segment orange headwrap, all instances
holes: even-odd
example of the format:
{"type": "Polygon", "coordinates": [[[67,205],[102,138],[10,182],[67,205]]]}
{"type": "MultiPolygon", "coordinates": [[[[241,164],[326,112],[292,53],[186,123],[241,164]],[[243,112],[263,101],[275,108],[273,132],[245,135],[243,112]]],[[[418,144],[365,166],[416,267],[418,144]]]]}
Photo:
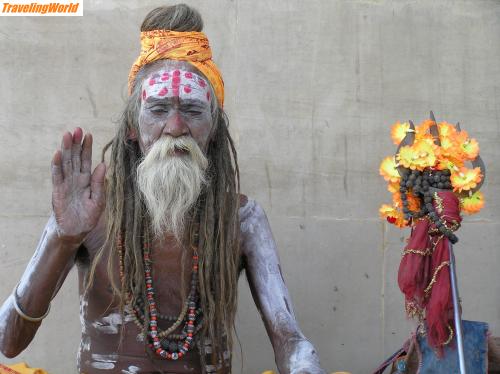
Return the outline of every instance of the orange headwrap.
{"type": "Polygon", "coordinates": [[[212,59],[212,55],[208,40],[204,33],[200,32],[182,32],[166,30],[153,30],[151,31],[141,32],[141,51],[140,55],[134,63],[129,74],[128,83],[129,95],[132,91],[135,77],[142,66],[161,59],[166,59],[187,61],[203,73],[210,82],[221,107],[223,107],[224,99],[224,83],[220,72],[212,59]]]}

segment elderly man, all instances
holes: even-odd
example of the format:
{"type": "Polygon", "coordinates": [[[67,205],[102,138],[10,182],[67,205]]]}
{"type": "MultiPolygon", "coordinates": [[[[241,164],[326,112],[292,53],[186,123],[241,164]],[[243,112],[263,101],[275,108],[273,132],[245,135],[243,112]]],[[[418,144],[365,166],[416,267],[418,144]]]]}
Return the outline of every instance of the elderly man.
{"type": "Polygon", "coordinates": [[[82,336],[77,365],[80,373],[230,373],[231,367],[232,333],[236,309],[238,276],[244,269],[273,346],[279,373],[323,373],[315,349],[301,332],[295,319],[289,295],[283,280],[275,245],[267,219],[261,207],[254,201],[239,193],[236,153],[227,128],[227,120],[223,110],[224,90],[221,75],[212,60],[208,41],[202,32],[202,19],[196,11],[184,5],[156,8],[146,16],[141,28],[141,53],[131,70],[129,78],[129,99],[116,135],[103,152],[103,162],[91,172],[92,135],[78,128],[63,135],[61,148],[52,159],[53,211],[34,255],[18,285],[0,309],[0,349],[8,358],[18,355],[32,340],[42,320],[49,312],[50,304],[73,265],[78,266],[82,336]],[[104,154],[111,147],[110,164],[104,164],[104,154]]]}

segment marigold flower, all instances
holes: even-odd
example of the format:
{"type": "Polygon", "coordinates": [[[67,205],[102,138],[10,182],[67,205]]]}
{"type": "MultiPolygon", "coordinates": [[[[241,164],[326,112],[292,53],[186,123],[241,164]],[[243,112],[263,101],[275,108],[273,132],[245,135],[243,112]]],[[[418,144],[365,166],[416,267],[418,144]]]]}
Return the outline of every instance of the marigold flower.
{"type": "Polygon", "coordinates": [[[454,191],[458,191],[460,192],[464,191],[468,191],[476,187],[478,183],[480,183],[482,179],[481,169],[478,166],[473,169],[469,169],[465,167],[461,167],[457,173],[456,171],[452,173],[450,178],[453,186],[454,191]]]}
{"type": "Polygon", "coordinates": [[[452,138],[456,136],[457,132],[457,130],[454,125],[451,124],[446,122],[442,122],[438,124],[438,127],[440,139],[445,138],[452,138]]]}
{"type": "Polygon", "coordinates": [[[399,182],[401,178],[397,169],[397,165],[394,156],[389,156],[384,159],[380,165],[379,171],[380,175],[384,177],[385,180],[391,183],[399,183],[399,182]]]}
{"type": "Polygon", "coordinates": [[[413,170],[417,169],[419,170],[423,170],[428,167],[432,167],[435,165],[436,161],[435,147],[427,142],[423,140],[415,142],[412,146],[405,146],[401,148],[397,157],[400,164],[405,167],[413,170]]]}
{"type": "Polygon", "coordinates": [[[387,204],[384,204],[380,207],[379,212],[381,218],[385,219],[390,223],[395,225],[400,228],[404,227],[408,225],[408,221],[405,220],[402,212],[399,210],[387,204]]]}
{"type": "Polygon", "coordinates": [[[408,122],[400,123],[398,120],[392,127],[391,132],[391,136],[394,143],[394,144],[399,145],[405,137],[407,133],[410,128],[410,124],[408,122]]]}
{"type": "MultiPolygon", "coordinates": [[[[416,212],[420,210],[420,199],[411,193],[407,193],[408,207],[410,210],[416,212]]],[[[393,203],[394,207],[401,209],[403,208],[403,205],[401,197],[401,193],[398,191],[394,193],[393,194],[393,203]]]]}
{"type": "Polygon", "coordinates": [[[476,139],[472,138],[468,139],[464,142],[460,144],[460,146],[467,159],[468,160],[472,161],[472,160],[476,159],[479,154],[479,145],[476,139]]]}
{"type": "Polygon", "coordinates": [[[470,196],[461,199],[461,203],[462,211],[467,214],[474,214],[478,212],[483,208],[485,203],[484,199],[484,195],[479,191],[476,191],[475,193],[470,196]]]}
{"type": "Polygon", "coordinates": [[[388,183],[388,184],[387,188],[390,193],[394,193],[399,191],[400,187],[399,182],[397,183],[388,183]]]}
{"type": "Polygon", "coordinates": [[[425,120],[417,126],[416,125],[415,131],[416,129],[416,138],[419,139],[423,138],[424,136],[428,135],[430,127],[434,124],[434,121],[433,121],[429,119],[425,120]]]}
{"type": "Polygon", "coordinates": [[[438,165],[438,169],[443,170],[448,162],[453,166],[462,167],[464,163],[464,153],[462,149],[456,141],[452,138],[445,137],[441,139],[441,145],[439,148],[438,165]]]}

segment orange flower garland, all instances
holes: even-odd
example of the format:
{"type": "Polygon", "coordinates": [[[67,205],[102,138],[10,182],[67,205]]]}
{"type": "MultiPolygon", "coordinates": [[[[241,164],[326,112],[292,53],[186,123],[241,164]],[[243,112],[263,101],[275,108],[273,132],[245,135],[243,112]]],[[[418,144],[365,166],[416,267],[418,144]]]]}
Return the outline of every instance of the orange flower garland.
{"type": "MultiPolygon", "coordinates": [[[[478,191],[472,194],[471,192],[482,180],[483,176],[479,167],[468,169],[464,163],[475,160],[479,154],[479,145],[476,139],[470,138],[467,132],[457,128],[453,125],[444,121],[436,124],[439,134],[440,145],[436,145],[434,137],[429,133],[435,122],[429,119],[417,125],[413,131],[408,122],[395,122],[391,128],[391,139],[397,145],[401,144],[408,132],[414,132],[414,142],[410,145],[403,145],[395,156],[389,156],[383,159],[379,168],[379,174],[388,182],[388,189],[393,195],[393,205],[383,204],[379,210],[380,217],[399,227],[405,227],[410,223],[403,217],[401,197],[399,191],[399,183],[401,179],[397,168],[401,167],[412,170],[449,170],[452,187],[454,192],[463,194],[469,191],[469,196],[461,198],[462,211],[467,214],[473,214],[479,212],[484,207],[484,195],[478,191]]],[[[420,207],[420,199],[415,195],[407,193],[408,207],[411,211],[418,211],[420,207]]]]}

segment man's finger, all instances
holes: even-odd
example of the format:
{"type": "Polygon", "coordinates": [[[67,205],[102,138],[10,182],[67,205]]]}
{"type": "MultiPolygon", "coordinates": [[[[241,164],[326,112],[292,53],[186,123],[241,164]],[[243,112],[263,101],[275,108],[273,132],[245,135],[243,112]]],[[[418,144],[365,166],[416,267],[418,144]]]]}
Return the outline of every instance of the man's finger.
{"type": "Polygon", "coordinates": [[[51,169],[52,181],[54,186],[63,183],[63,175],[61,165],[62,167],[62,155],[60,150],[57,150],[54,155],[51,164],[51,169]]]}
{"type": "Polygon", "coordinates": [[[95,167],[93,174],[92,172],[90,187],[91,187],[91,194],[90,198],[98,205],[103,205],[104,201],[104,184],[106,169],[106,165],[103,163],[101,163],[95,167]]]}
{"type": "Polygon", "coordinates": [[[68,178],[72,173],[72,161],[71,157],[72,139],[72,134],[68,132],[67,132],[63,135],[61,147],[62,155],[62,164],[63,176],[64,178],[68,178]]]}
{"type": "Polygon", "coordinates": [[[78,127],[74,130],[73,135],[71,152],[72,156],[72,160],[73,172],[76,173],[80,173],[81,163],[81,153],[82,147],[81,143],[83,135],[83,132],[81,128],[78,127]]]}
{"type": "Polygon", "coordinates": [[[87,172],[90,176],[91,171],[92,157],[92,147],[93,139],[91,133],[87,133],[84,138],[83,141],[81,156],[81,172],[85,174],[87,172]]]}

